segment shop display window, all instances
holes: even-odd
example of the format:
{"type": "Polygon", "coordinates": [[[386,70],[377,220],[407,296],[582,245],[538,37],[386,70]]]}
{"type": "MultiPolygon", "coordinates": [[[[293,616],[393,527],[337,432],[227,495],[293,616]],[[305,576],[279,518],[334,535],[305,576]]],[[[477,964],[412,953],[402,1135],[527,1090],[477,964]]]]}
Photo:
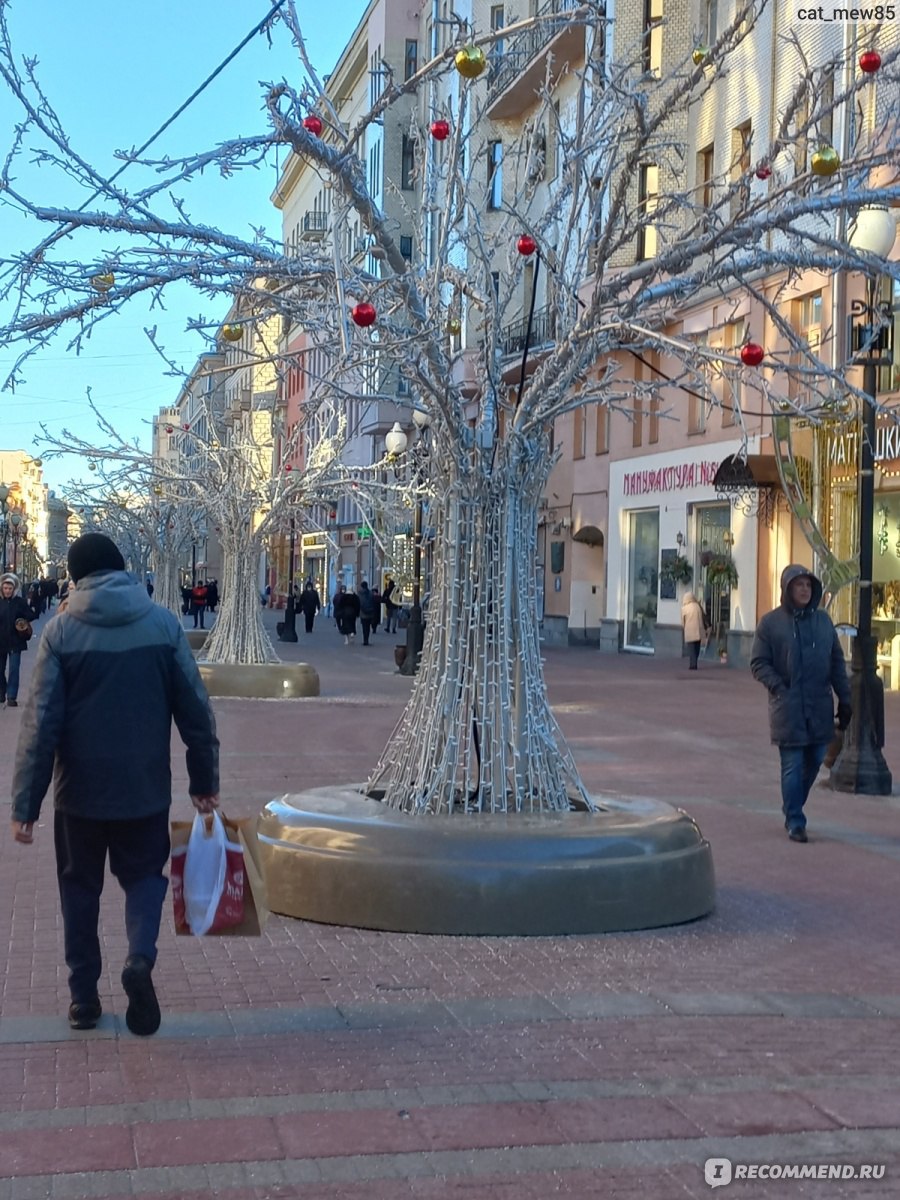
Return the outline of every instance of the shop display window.
{"type": "Polygon", "coordinates": [[[625,640],[626,648],[650,651],[654,650],[657,613],[659,550],[659,512],[654,509],[628,512],[628,589],[625,640]]]}

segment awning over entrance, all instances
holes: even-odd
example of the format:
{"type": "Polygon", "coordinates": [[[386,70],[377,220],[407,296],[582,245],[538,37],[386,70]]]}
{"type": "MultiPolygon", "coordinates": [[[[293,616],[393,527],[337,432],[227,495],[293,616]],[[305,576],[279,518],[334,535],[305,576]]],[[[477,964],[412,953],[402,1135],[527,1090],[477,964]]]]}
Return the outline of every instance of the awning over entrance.
{"type": "Polygon", "coordinates": [[[721,462],[716,472],[713,483],[717,495],[729,500],[732,506],[748,516],[760,516],[768,525],[772,524],[777,498],[782,491],[776,460],[773,455],[748,455],[745,459],[738,455],[730,455],[721,462]]]}
{"type": "Polygon", "coordinates": [[[723,460],[718,469],[714,478],[714,486],[717,492],[739,491],[747,489],[756,490],[763,488],[781,488],[775,457],[771,455],[748,455],[745,459],[737,455],[730,455],[723,460]]]}

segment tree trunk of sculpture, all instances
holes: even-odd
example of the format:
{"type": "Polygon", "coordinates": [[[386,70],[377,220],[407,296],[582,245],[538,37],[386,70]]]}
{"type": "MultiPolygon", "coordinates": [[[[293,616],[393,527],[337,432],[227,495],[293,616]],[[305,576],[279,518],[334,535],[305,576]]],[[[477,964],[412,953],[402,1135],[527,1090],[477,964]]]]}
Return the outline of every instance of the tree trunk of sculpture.
{"type": "Polygon", "coordinates": [[[223,565],[218,616],[202,653],[202,661],[213,663],[254,664],[280,662],[263,625],[261,604],[254,567],[258,559],[260,547],[255,538],[238,540],[230,539],[223,543],[223,565]]]}
{"type": "Polygon", "coordinates": [[[461,475],[441,481],[428,524],[435,527],[434,587],[424,616],[427,623],[420,669],[408,704],[366,789],[392,807],[419,813],[560,811],[575,807],[593,809],[548,703],[541,661],[537,612],[537,504],[546,471],[544,464],[539,469],[522,466],[493,470],[488,479],[461,475]]]}

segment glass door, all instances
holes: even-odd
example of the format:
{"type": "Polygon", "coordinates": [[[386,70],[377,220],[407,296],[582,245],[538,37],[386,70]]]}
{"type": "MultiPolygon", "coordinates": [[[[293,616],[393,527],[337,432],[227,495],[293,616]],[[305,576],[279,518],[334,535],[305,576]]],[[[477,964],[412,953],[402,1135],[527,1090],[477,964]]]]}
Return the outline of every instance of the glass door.
{"type": "Polygon", "coordinates": [[[654,649],[657,611],[659,548],[659,514],[657,509],[630,512],[626,514],[628,525],[628,557],[625,635],[625,648],[651,653],[654,649]]]}

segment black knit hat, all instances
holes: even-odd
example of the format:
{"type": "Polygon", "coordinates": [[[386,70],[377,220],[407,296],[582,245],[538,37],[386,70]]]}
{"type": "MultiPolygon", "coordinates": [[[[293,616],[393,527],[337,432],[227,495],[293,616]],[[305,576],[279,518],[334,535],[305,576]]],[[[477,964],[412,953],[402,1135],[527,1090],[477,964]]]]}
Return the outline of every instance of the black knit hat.
{"type": "Polygon", "coordinates": [[[75,583],[92,573],[111,570],[124,571],[125,565],[122,555],[111,539],[103,533],[87,533],[76,539],[70,546],[67,557],[68,573],[75,583]]]}

